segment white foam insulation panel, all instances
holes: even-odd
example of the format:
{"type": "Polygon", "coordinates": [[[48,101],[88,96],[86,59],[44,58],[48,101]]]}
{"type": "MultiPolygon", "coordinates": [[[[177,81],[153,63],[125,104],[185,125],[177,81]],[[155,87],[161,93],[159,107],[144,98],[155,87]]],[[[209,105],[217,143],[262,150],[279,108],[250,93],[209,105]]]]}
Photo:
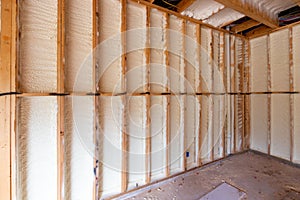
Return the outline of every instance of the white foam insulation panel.
{"type": "Polygon", "coordinates": [[[271,155],[282,158],[288,160],[290,159],[290,138],[290,100],[289,95],[283,94],[273,94],[271,97],[271,155]]]}
{"type": "Polygon", "coordinates": [[[212,95],[213,101],[213,151],[214,159],[218,159],[223,157],[224,146],[225,122],[225,96],[223,95],[214,95],[213,97],[212,95]]]}
{"type": "Polygon", "coordinates": [[[167,32],[166,27],[167,23],[167,19],[165,14],[155,9],[151,9],[150,18],[150,45],[151,49],[150,56],[150,74],[151,92],[158,93],[162,93],[167,92],[168,83],[168,79],[167,72],[168,69],[166,65],[166,56],[165,51],[167,51],[167,32]]]}
{"type": "Polygon", "coordinates": [[[25,97],[23,98],[18,98],[17,117],[18,115],[17,140],[18,147],[17,150],[18,154],[17,175],[18,190],[17,199],[28,199],[33,200],[46,199],[50,200],[57,199],[57,101],[56,97],[25,97]]]}
{"type": "Polygon", "coordinates": [[[195,2],[182,12],[183,15],[188,15],[186,16],[192,17],[196,19],[206,19],[218,12],[222,9],[224,9],[224,5],[221,4],[215,1],[207,0],[197,0],[195,2]]]}
{"type": "Polygon", "coordinates": [[[145,53],[146,43],[147,39],[146,18],[147,14],[146,13],[146,7],[135,4],[129,3],[127,5],[127,17],[126,15],[127,20],[126,47],[127,57],[126,61],[127,67],[127,71],[126,75],[127,81],[127,91],[131,93],[139,93],[148,92],[144,89],[147,82],[146,75],[147,77],[147,71],[145,53]]]}
{"type": "Polygon", "coordinates": [[[93,6],[92,1],[88,0],[67,0],[65,7],[65,22],[66,20],[65,28],[66,32],[65,63],[65,75],[66,79],[65,84],[66,90],[70,92],[92,92],[94,83],[93,75],[94,71],[93,62],[93,33],[93,21],[92,12],[93,6]]]}
{"type": "Polygon", "coordinates": [[[251,95],[251,131],[250,136],[251,134],[251,143],[250,141],[251,146],[250,148],[264,153],[268,153],[268,101],[268,96],[265,94],[253,94],[255,95],[251,95]]]}
{"type": "Polygon", "coordinates": [[[213,129],[212,128],[213,124],[212,117],[212,108],[213,104],[212,101],[212,96],[202,96],[201,99],[201,145],[200,150],[201,148],[200,156],[202,163],[207,163],[212,161],[211,159],[213,138],[212,134],[213,129]]]}
{"type": "Polygon", "coordinates": [[[212,50],[211,46],[212,38],[212,33],[211,35],[212,30],[210,29],[201,27],[201,53],[200,51],[201,59],[201,78],[202,84],[201,82],[202,88],[202,92],[212,92],[212,50]]]}
{"type": "Polygon", "coordinates": [[[236,37],[235,48],[235,92],[239,92],[238,93],[242,92],[243,87],[244,71],[244,59],[243,54],[244,56],[244,49],[243,42],[241,38],[236,37]]]}
{"type": "Polygon", "coordinates": [[[184,115],[186,96],[179,95],[177,96],[171,96],[170,99],[170,114],[169,118],[170,130],[170,138],[168,150],[169,150],[169,158],[170,172],[171,174],[175,174],[184,170],[183,161],[184,161],[183,156],[185,156],[184,153],[184,130],[185,124],[184,119],[184,115]]]}
{"type": "Polygon", "coordinates": [[[146,97],[140,96],[131,96],[133,97],[128,97],[128,101],[127,120],[126,122],[128,126],[127,128],[128,138],[128,163],[129,161],[128,168],[128,189],[132,189],[138,186],[144,185],[146,181],[145,179],[146,165],[145,167],[146,161],[146,103],[146,97]]]}
{"type": "Polygon", "coordinates": [[[299,94],[295,94],[297,95],[294,95],[294,131],[293,148],[293,153],[294,157],[293,158],[293,162],[300,164],[300,96],[299,94]]]}
{"type": "Polygon", "coordinates": [[[120,1],[112,0],[107,1],[99,1],[99,10],[100,18],[99,16],[100,43],[97,49],[98,60],[99,64],[98,77],[97,83],[99,87],[99,92],[111,92],[118,93],[125,92],[122,89],[122,67],[121,62],[122,52],[125,52],[125,49],[122,49],[121,34],[121,5],[120,1]],[[115,13],[112,16],[111,13],[115,13]]]}
{"type": "Polygon", "coordinates": [[[294,77],[294,87],[296,92],[300,92],[300,56],[297,55],[300,55],[300,25],[298,25],[292,28],[293,36],[293,59],[294,77]]]}
{"type": "Polygon", "coordinates": [[[289,62],[289,51],[290,53],[289,44],[289,32],[288,28],[283,30],[279,31],[270,34],[270,54],[271,76],[271,91],[281,92],[288,91],[289,91],[289,62]]]}
{"type": "Polygon", "coordinates": [[[197,26],[197,25],[187,21],[186,24],[185,48],[185,52],[186,68],[186,77],[185,82],[186,90],[188,94],[193,94],[199,92],[200,80],[200,45],[198,41],[197,35],[199,35],[200,29],[199,31],[199,26],[197,26]]]}
{"type": "Polygon", "coordinates": [[[20,57],[19,61],[20,85],[20,90],[23,92],[57,92],[57,0],[46,0],[42,2],[31,0],[27,1],[21,0],[19,5],[20,15],[20,30],[19,47],[20,57]]]}
{"type": "Polygon", "coordinates": [[[213,73],[214,71],[213,80],[213,88],[214,92],[219,93],[224,93],[225,91],[224,77],[225,69],[225,63],[224,44],[224,35],[216,31],[213,31],[213,73]]]}
{"type": "Polygon", "coordinates": [[[179,18],[175,16],[171,15],[169,18],[169,23],[168,40],[168,44],[170,71],[170,91],[176,94],[183,93],[185,92],[184,82],[185,78],[185,72],[184,49],[184,37],[183,32],[185,28],[185,24],[182,19],[179,18]]]}
{"type": "Polygon", "coordinates": [[[99,97],[99,130],[98,149],[99,171],[100,172],[98,180],[98,193],[99,191],[98,197],[103,197],[119,193],[121,192],[122,153],[122,129],[124,106],[122,101],[122,97],[117,96],[115,97],[99,97]]]}
{"type": "Polygon", "coordinates": [[[64,146],[65,155],[64,168],[66,173],[64,177],[64,183],[66,199],[92,199],[93,195],[94,177],[94,173],[93,169],[94,165],[94,153],[95,151],[93,137],[94,139],[94,102],[93,97],[82,96],[65,97],[65,105],[64,109],[65,113],[65,139],[64,146]]]}
{"type": "Polygon", "coordinates": [[[166,153],[167,143],[166,139],[167,129],[167,97],[163,96],[155,96],[151,97],[151,107],[150,112],[151,122],[150,126],[151,134],[151,181],[155,181],[164,177],[166,173],[165,171],[167,163],[166,162],[166,153]]]}
{"type": "Polygon", "coordinates": [[[268,90],[268,47],[268,36],[262,36],[264,37],[260,37],[250,40],[250,49],[251,55],[250,59],[251,67],[251,92],[267,92],[268,90]]]}
{"type": "Polygon", "coordinates": [[[186,101],[185,122],[184,133],[185,131],[185,154],[187,163],[186,164],[188,170],[197,166],[198,150],[199,139],[200,119],[200,104],[199,100],[197,96],[190,96],[190,95],[186,97],[186,101]]]}
{"type": "Polygon", "coordinates": [[[230,8],[224,8],[215,14],[206,19],[203,20],[203,22],[210,24],[216,27],[222,27],[227,25],[245,16],[245,15],[242,14],[230,8]]]}

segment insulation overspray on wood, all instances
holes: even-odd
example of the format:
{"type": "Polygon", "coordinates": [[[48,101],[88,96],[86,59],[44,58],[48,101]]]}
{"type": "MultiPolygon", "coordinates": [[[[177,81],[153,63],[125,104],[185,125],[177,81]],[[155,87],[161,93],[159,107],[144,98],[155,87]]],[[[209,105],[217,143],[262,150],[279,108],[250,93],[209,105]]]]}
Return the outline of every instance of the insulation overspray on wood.
{"type": "Polygon", "coordinates": [[[167,50],[169,51],[170,75],[170,91],[176,94],[185,92],[184,81],[184,70],[185,66],[184,57],[184,51],[183,53],[184,45],[183,47],[184,41],[184,36],[182,33],[183,29],[185,29],[184,25],[183,20],[171,15],[169,19],[169,26],[170,30],[168,32],[168,46],[167,50]]]}
{"type": "Polygon", "coordinates": [[[128,140],[128,189],[132,189],[139,186],[146,184],[145,176],[146,166],[145,167],[146,159],[146,111],[146,97],[139,96],[128,97],[127,123],[128,127],[127,126],[128,140]]]}
{"type": "Polygon", "coordinates": [[[201,65],[200,63],[201,69],[201,76],[202,92],[212,92],[212,79],[211,81],[212,73],[212,63],[213,61],[211,59],[211,43],[212,39],[211,34],[211,29],[201,27],[201,53],[200,51],[201,59],[201,65]]]}
{"type": "Polygon", "coordinates": [[[288,160],[290,159],[290,108],[290,104],[289,95],[281,94],[274,94],[272,95],[271,96],[271,151],[271,155],[282,158],[288,160]]]}
{"type": "Polygon", "coordinates": [[[186,70],[186,78],[185,83],[186,87],[186,91],[188,94],[195,93],[196,93],[198,88],[199,88],[200,82],[199,75],[200,77],[200,48],[201,48],[197,41],[197,27],[194,23],[187,22],[186,25],[185,47],[186,70]]]}
{"type": "Polygon", "coordinates": [[[167,71],[166,60],[165,56],[164,51],[167,50],[167,30],[165,29],[166,25],[166,19],[164,13],[161,12],[155,9],[151,9],[150,20],[150,43],[151,51],[150,64],[151,62],[150,69],[150,74],[151,92],[158,93],[162,93],[167,92],[166,90],[168,82],[167,71]]]}
{"type": "Polygon", "coordinates": [[[268,99],[267,95],[263,94],[258,94],[254,95],[251,95],[251,140],[250,145],[251,143],[251,149],[259,151],[264,153],[268,153],[268,134],[267,136],[268,130],[268,108],[267,103],[268,105],[268,99]]]}
{"type": "Polygon", "coordinates": [[[121,97],[99,97],[99,103],[100,107],[99,120],[100,126],[98,146],[99,152],[98,158],[99,162],[99,180],[98,191],[99,191],[98,198],[112,195],[117,194],[121,192],[121,187],[122,155],[122,143],[120,135],[122,134],[122,115],[124,108],[121,97]]]}
{"type": "Polygon", "coordinates": [[[300,56],[297,55],[300,55],[300,25],[296,25],[298,26],[293,27],[293,52],[293,56],[294,80],[294,87],[296,92],[300,92],[300,56]]]}
{"type": "Polygon", "coordinates": [[[127,57],[126,61],[127,65],[127,88],[128,92],[133,93],[133,92],[137,93],[141,93],[146,92],[144,89],[146,84],[146,64],[145,51],[147,35],[146,34],[146,7],[142,6],[138,6],[135,4],[128,3],[127,8],[127,28],[126,37],[127,57]]]}
{"type": "Polygon", "coordinates": [[[100,40],[100,44],[97,50],[97,59],[99,59],[99,73],[98,71],[99,82],[98,84],[100,92],[110,92],[119,93],[123,92],[121,86],[122,76],[121,57],[122,53],[121,36],[121,5],[120,1],[110,0],[108,1],[99,1],[99,12],[100,16],[99,18],[100,40]],[[115,13],[112,16],[111,13],[115,13]]]}
{"type": "Polygon", "coordinates": [[[66,199],[73,199],[77,198],[82,199],[92,199],[93,193],[94,174],[92,170],[94,166],[94,143],[93,139],[94,135],[94,102],[93,97],[81,96],[74,96],[72,97],[66,97],[64,110],[65,110],[65,157],[65,169],[64,184],[65,192],[66,199]]]}
{"type": "Polygon", "coordinates": [[[268,74],[267,65],[268,67],[267,41],[268,37],[266,36],[262,36],[264,37],[261,37],[250,40],[251,50],[251,56],[250,60],[251,66],[251,92],[267,92],[268,90],[268,74]]]}
{"type": "Polygon", "coordinates": [[[65,23],[66,37],[66,41],[65,54],[66,58],[65,73],[66,80],[65,82],[66,86],[66,90],[70,92],[92,92],[93,88],[93,53],[92,55],[93,47],[93,40],[92,36],[93,26],[92,6],[92,1],[88,0],[66,0],[65,11],[66,25],[65,23]]]}
{"type": "Polygon", "coordinates": [[[170,114],[169,118],[170,128],[170,142],[168,147],[169,151],[169,158],[170,172],[171,174],[175,174],[184,170],[183,168],[184,144],[184,125],[185,127],[184,120],[184,96],[180,95],[178,96],[171,96],[170,99],[170,114]]]}
{"type": "Polygon", "coordinates": [[[293,152],[293,162],[300,164],[300,96],[299,94],[295,94],[294,97],[294,129],[293,152]]]}
{"type": "Polygon", "coordinates": [[[18,162],[17,166],[18,172],[17,181],[19,189],[17,195],[17,199],[28,199],[32,200],[47,199],[51,200],[53,199],[57,199],[57,126],[57,101],[56,97],[23,97],[18,99],[18,108],[17,115],[18,117],[17,138],[18,149],[17,147],[18,157],[18,162]]]}
{"type": "Polygon", "coordinates": [[[186,165],[188,170],[197,166],[198,150],[199,139],[198,135],[200,126],[200,120],[199,122],[200,116],[200,104],[197,96],[192,96],[188,95],[186,98],[186,102],[185,121],[185,125],[184,129],[185,133],[185,154],[187,162],[186,165]]]}
{"type": "Polygon", "coordinates": [[[20,60],[19,58],[20,90],[23,92],[56,92],[57,90],[57,47],[57,0],[48,0],[41,2],[32,0],[26,1],[22,0],[19,7],[20,13],[20,31],[21,35],[19,39],[19,52],[20,60]]]}
{"type": "Polygon", "coordinates": [[[167,101],[166,97],[162,96],[155,96],[151,97],[151,108],[150,112],[151,116],[151,124],[150,126],[151,134],[151,180],[152,182],[162,178],[165,176],[166,156],[165,151],[167,147],[166,146],[166,117],[167,101]]]}
{"type": "Polygon", "coordinates": [[[271,74],[271,78],[272,82],[271,91],[281,92],[288,91],[289,91],[289,37],[289,32],[288,28],[283,30],[279,31],[270,34],[270,54],[271,74]]]}

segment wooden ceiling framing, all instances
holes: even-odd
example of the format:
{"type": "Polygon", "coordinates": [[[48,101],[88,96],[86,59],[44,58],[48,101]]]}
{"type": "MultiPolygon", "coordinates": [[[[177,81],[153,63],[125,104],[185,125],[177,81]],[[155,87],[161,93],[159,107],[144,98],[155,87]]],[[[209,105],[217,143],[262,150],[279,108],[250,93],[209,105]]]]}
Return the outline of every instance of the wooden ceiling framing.
{"type": "MultiPolygon", "coordinates": [[[[217,28],[228,26],[230,27],[232,32],[245,35],[246,36],[254,36],[257,34],[261,35],[263,33],[279,28],[279,24],[278,19],[274,19],[264,11],[262,11],[259,7],[252,4],[246,2],[248,1],[236,0],[210,0],[226,6],[216,12],[212,13],[208,18],[204,19],[199,19],[199,21],[204,21],[213,17],[217,14],[223,11],[224,9],[229,8],[242,14],[245,15],[246,20],[235,19],[224,23],[217,28]]],[[[182,0],[176,5],[173,6],[176,7],[178,13],[182,13],[198,0],[182,0]]],[[[149,2],[154,4],[159,1],[171,3],[171,0],[146,0],[149,2]]],[[[294,6],[300,5],[300,0],[291,0],[295,2],[294,6]]]]}

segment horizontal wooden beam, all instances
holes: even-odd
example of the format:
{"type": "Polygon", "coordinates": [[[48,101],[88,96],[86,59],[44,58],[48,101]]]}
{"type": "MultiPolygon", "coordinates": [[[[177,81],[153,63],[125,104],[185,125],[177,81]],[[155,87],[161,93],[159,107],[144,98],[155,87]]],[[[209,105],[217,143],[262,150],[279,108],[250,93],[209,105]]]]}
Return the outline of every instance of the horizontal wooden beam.
{"type": "Polygon", "coordinates": [[[243,1],[241,0],[214,0],[220,3],[245,15],[255,20],[264,24],[269,27],[274,28],[275,28],[279,27],[278,22],[278,21],[272,19],[263,12],[257,7],[255,7],[247,3],[243,3],[243,1]]]}
{"type": "Polygon", "coordinates": [[[246,34],[247,37],[251,38],[263,35],[269,33],[272,29],[266,26],[261,26],[251,31],[246,34]]]}
{"type": "Polygon", "coordinates": [[[249,29],[255,26],[257,26],[261,24],[261,23],[251,19],[249,20],[248,20],[244,22],[233,27],[231,30],[232,31],[236,33],[238,33],[249,29]]]}
{"type": "Polygon", "coordinates": [[[181,13],[183,11],[195,2],[195,0],[183,0],[181,1],[180,1],[176,7],[177,7],[177,12],[181,13]]]}

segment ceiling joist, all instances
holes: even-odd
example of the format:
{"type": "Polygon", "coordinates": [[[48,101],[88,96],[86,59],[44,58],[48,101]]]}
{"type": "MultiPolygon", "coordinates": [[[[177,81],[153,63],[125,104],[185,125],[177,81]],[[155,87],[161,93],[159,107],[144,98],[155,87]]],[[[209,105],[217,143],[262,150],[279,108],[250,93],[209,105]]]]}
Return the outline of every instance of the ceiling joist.
{"type": "Polygon", "coordinates": [[[257,8],[247,3],[243,3],[242,0],[214,0],[224,5],[225,6],[235,10],[255,20],[264,24],[269,27],[274,28],[275,28],[279,27],[278,22],[279,21],[274,20],[269,17],[264,13],[257,8]]]}
{"type": "Polygon", "coordinates": [[[249,29],[255,26],[257,26],[261,24],[261,23],[251,19],[249,20],[248,20],[244,22],[233,27],[231,30],[232,31],[236,33],[238,33],[249,29]]]}
{"type": "Polygon", "coordinates": [[[183,11],[195,2],[195,0],[183,0],[181,1],[180,1],[176,7],[177,7],[177,11],[180,13],[183,11]]]}

